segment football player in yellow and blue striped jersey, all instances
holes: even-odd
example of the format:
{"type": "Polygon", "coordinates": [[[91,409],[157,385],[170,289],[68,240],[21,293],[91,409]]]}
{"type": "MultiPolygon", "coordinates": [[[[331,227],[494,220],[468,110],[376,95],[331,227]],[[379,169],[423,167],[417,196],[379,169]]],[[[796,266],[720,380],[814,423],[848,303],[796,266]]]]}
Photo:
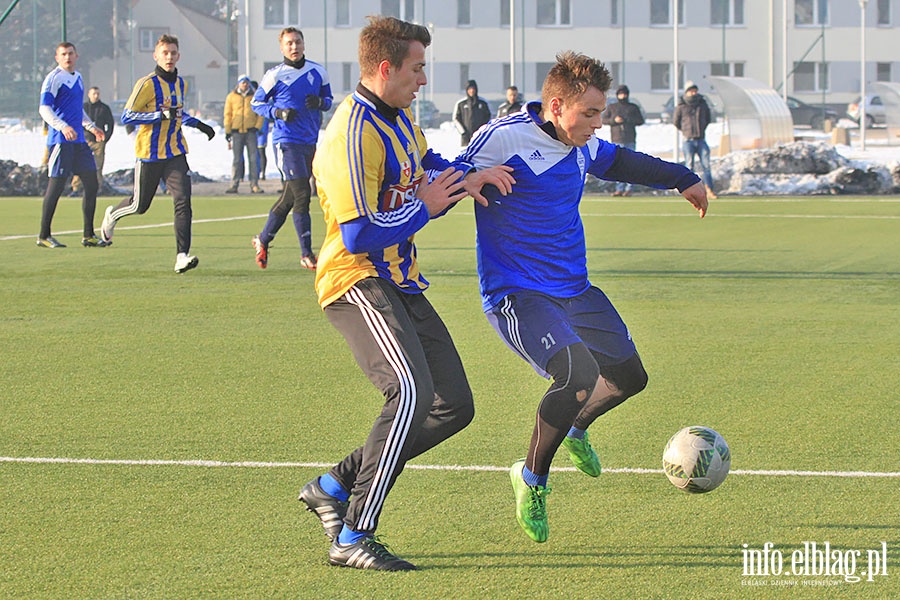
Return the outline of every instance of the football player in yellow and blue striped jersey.
{"type": "Polygon", "coordinates": [[[185,81],[179,76],[175,65],[180,57],[178,37],[166,34],[159,38],[154,51],[154,60],[158,63],[154,72],[138,80],[126,105],[121,119],[123,124],[137,126],[135,147],[136,161],[134,179],[134,194],[116,206],[107,208],[101,228],[101,239],[110,244],[117,220],[132,214],[143,214],[149,209],[160,181],[164,180],[174,202],[176,243],[177,249],[175,272],[182,273],[197,266],[198,257],[190,255],[191,237],[191,183],[186,155],[188,150],[182,127],[186,125],[199,129],[211,140],[216,133],[210,126],[184,112],[184,100],[187,89],[185,81]]]}
{"type": "Polygon", "coordinates": [[[327,473],[305,484],[299,498],[319,517],[333,543],[328,557],[331,564],[356,568],[395,571],[416,569],[412,564],[393,555],[374,536],[385,499],[408,460],[432,448],[465,427],[474,416],[473,399],[462,364],[448,330],[423,293],[428,283],[419,271],[413,234],[468,194],[483,202],[481,187],[490,183],[506,194],[514,184],[508,167],[496,166],[476,173],[465,163],[450,163],[431,151],[408,108],[425,82],[425,49],[431,40],[428,28],[387,17],[370,17],[370,23],[361,30],[359,49],[361,81],[355,92],[343,101],[328,126],[312,166],[326,222],[326,236],[319,259],[315,287],[327,318],[343,335],[363,371],[380,391],[384,405],[363,447],[357,448],[327,473]]]}

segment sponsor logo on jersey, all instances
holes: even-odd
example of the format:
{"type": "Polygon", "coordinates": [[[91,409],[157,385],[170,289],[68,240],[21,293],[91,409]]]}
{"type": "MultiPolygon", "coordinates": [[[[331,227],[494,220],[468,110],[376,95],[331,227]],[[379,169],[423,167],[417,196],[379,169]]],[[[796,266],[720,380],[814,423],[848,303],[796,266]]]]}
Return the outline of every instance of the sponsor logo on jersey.
{"type": "Polygon", "coordinates": [[[539,150],[535,150],[529,157],[530,162],[531,161],[544,161],[545,159],[539,150]]]}
{"type": "Polygon", "coordinates": [[[405,203],[414,200],[417,188],[421,180],[417,180],[405,185],[397,185],[391,186],[383,193],[380,211],[386,211],[395,210],[405,203]]]}

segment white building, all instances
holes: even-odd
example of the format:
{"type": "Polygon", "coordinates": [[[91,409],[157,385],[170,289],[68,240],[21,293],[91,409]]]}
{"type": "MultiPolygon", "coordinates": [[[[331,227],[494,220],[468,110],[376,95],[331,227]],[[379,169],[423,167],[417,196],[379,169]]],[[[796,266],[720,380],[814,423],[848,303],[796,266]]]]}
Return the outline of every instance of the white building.
{"type": "MultiPolygon", "coordinates": [[[[482,97],[500,100],[507,85],[513,81],[528,100],[539,96],[542,79],[559,51],[572,49],[605,60],[617,82],[626,83],[648,112],[655,113],[673,92],[671,75],[675,49],[671,10],[675,2],[679,4],[678,51],[681,83],[689,79],[698,82],[703,92],[710,89],[703,79],[708,75],[740,75],[757,79],[779,89],[788,71],[787,93],[811,103],[845,104],[859,96],[861,67],[860,20],[862,12],[857,0],[231,0],[237,28],[237,63],[230,76],[246,71],[255,80],[281,59],[277,36],[283,27],[296,26],[304,32],[307,57],[327,66],[336,100],[353,91],[358,80],[357,38],[368,14],[385,14],[428,25],[433,30],[433,43],[427,52],[429,84],[423,91],[425,99],[431,99],[446,113],[463,94],[466,80],[477,79],[482,97]]],[[[900,57],[895,36],[900,32],[900,0],[869,0],[866,12],[866,81],[896,81],[900,76],[900,57]]],[[[181,73],[194,77],[200,94],[221,95],[228,87],[220,83],[206,93],[204,80],[210,65],[184,63],[179,65],[181,73]]],[[[157,8],[159,17],[173,14],[157,8]]],[[[139,29],[152,25],[138,22],[139,29]]],[[[185,58],[197,50],[192,46],[185,58]]],[[[145,0],[138,5],[158,3],[145,0]]]]}
{"type": "MultiPolygon", "coordinates": [[[[112,58],[96,61],[90,65],[89,80],[85,81],[86,87],[95,85],[101,88],[102,96],[107,103],[124,102],[130,95],[136,80],[153,71],[156,65],[152,55],[157,41],[163,33],[178,36],[181,56],[177,66],[179,72],[188,84],[187,107],[198,109],[210,103],[223,101],[229,89],[235,85],[236,73],[228,74],[226,57],[229,41],[226,23],[223,19],[200,13],[184,6],[173,0],[136,0],[128,13],[117,15],[125,30],[119,34],[127,48],[112,58]]],[[[221,114],[210,115],[221,121],[221,114]]]]}

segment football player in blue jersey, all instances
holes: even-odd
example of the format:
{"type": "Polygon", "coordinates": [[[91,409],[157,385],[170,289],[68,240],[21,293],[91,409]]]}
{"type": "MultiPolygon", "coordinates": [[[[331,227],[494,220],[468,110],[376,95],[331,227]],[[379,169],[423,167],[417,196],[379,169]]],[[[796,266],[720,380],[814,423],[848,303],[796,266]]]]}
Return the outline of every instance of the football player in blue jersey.
{"type": "Polygon", "coordinates": [[[301,251],[300,266],[309,269],[316,269],[316,257],[312,250],[311,227],[309,208],[311,194],[310,175],[323,113],[331,108],[333,100],[328,74],[322,65],[306,59],[304,39],[301,31],[293,27],[286,27],[279,35],[280,48],[284,58],[283,63],[266,71],[250,105],[256,113],[273,121],[273,144],[277,146],[276,161],[285,181],[281,195],[272,207],[262,232],[252,238],[257,264],[265,269],[268,261],[268,246],[284,223],[289,212],[293,211],[293,221],[300,241],[301,251]]]}
{"type": "Polygon", "coordinates": [[[636,183],[664,189],[675,188],[704,216],[708,205],[706,191],[698,176],[687,168],[598,139],[594,131],[600,128],[611,78],[604,64],[583,55],[567,52],[559,55],[543,84],[541,102],[529,102],[524,111],[493,121],[479,131],[460,158],[480,170],[498,165],[512,166],[516,186],[502,198],[495,190],[486,189],[487,206],[476,204],[478,270],[484,310],[489,321],[506,344],[552,383],[540,401],[527,457],[514,463],[510,474],[516,500],[516,519],[532,540],[545,542],[549,534],[546,507],[549,468],[557,448],[563,444],[577,468],[593,477],[600,475],[600,461],[585,431],[596,419],[646,387],[648,378],[628,329],[606,295],[588,280],[585,237],[579,209],[587,172],[608,180],[636,183]]]}
{"type": "Polygon", "coordinates": [[[98,188],[96,166],[93,153],[84,136],[85,129],[93,133],[96,139],[102,142],[105,138],[103,131],[94,124],[85,112],[83,106],[84,89],[82,75],[74,69],[78,56],[75,46],[69,42],[62,42],[56,47],[55,58],[58,66],[46,76],[41,89],[39,113],[48,126],[47,144],[48,148],[48,184],[43,201],[40,233],[37,240],[37,246],[47,248],[62,248],[66,246],[51,236],[51,224],[61,194],[68,178],[74,174],[79,175],[83,183],[83,232],[82,245],[86,247],[102,247],[108,245],[96,237],[93,226],[98,188]]]}

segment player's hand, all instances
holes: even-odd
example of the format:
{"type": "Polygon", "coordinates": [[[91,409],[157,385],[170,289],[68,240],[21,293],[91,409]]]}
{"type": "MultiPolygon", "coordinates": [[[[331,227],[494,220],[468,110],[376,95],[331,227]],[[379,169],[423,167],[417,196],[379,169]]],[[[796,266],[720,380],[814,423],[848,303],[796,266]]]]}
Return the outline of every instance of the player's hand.
{"type": "Polygon", "coordinates": [[[91,128],[91,132],[94,136],[97,142],[101,142],[105,141],[106,137],[105,133],[100,129],[96,127],[91,128]]]}
{"type": "Polygon", "coordinates": [[[452,167],[440,173],[432,182],[422,181],[416,191],[416,195],[426,206],[432,218],[441,213],[451,205],[463,199],[468,194],[465,190],[465,181],[461,176],[461,172],[452,167]]]}
{"type": "Polygon", "coordinates": [[[289,122],[293,120],[296,115],[296,110],[291,108],[284,108],[280,109],[276,109],[275,114],[276,118],[284,121],[289,122]]]}
{"type": "Polygon", "coordinates": [[[682,194],[700,213],[700,217],[703,218],[707,212],[708,204],[707,192],[705,186],[702,181],[696,183],[683,191],[682,194]]]}
{"type": "Polygon", "coordinates": [[[319,110],[323,103],[323,99],[316,95],[310,94],[305,96],[305,105],[307,109],[314,110],[319,110]]]}
{"type": "Polygon", "coordinates": [[[61,131],[64,137],[68,141],[72,141],[77,139],[78,135],[74,129],[70,126],[65,126],[61,131]]]}
{"type": "Polygon", "coordinates": [[[226,133],[225,136],[226,141],[230,144],[232,140],[232,135],[229,131],[229,133],[226,133]]]}
{"type": "Polygon", "coordinates": [[[465,176],[465,191],[483,206],[488,206],[488,200],[481,193],[482,188],[486,185],[492,185],[496,187],[501,195],[505,196],[512,192],[512,187],[516,182],[512,174],[513,168],[507,165],[499,165],[479,171],[471,172],[465,176]]]}
{"type": "Polygon", "coordinates": [[[215,135],[215,131],[212,127],[201,121],[196,125],[196,128],[208,136],[208,140],[212,140],[215,135]]]}

